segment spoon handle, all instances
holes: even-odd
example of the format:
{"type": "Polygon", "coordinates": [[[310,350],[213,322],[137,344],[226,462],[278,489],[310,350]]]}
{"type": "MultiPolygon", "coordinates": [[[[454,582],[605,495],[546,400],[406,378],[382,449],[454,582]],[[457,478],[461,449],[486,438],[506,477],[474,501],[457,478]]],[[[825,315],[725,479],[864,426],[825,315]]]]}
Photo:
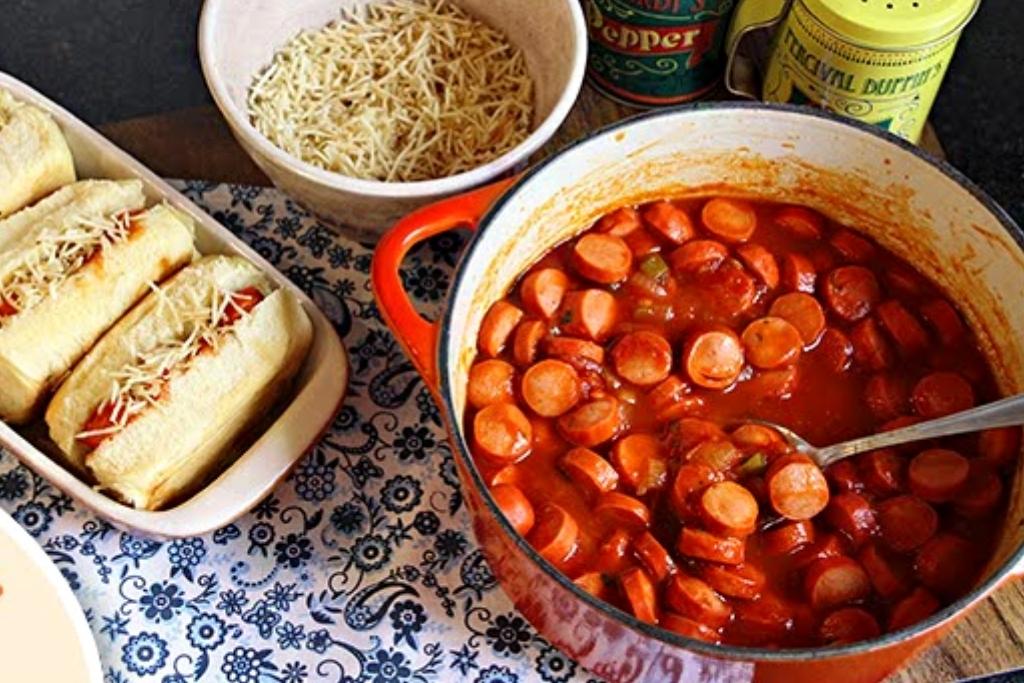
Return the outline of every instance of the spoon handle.
{"type": "Polygon", "coordinates": [[[916,441],[976,431],[984,429],[1013,426],[1024,424],[1024,393],[1010,397],[940,418],[818,449],[817,459],[820,466],[824,467],[849,456],[874,449],[916,441]]]}

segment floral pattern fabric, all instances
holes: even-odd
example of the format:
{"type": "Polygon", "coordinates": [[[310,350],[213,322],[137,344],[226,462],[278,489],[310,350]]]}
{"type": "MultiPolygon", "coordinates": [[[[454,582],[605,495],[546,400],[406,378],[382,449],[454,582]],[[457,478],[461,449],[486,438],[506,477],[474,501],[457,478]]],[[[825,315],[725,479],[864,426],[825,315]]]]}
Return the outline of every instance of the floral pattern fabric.
{"type": "MultiPolygon", "coordinates": [[[[289,478],[245,517],[206,536],[162,542],[125,534],[77,507],[68,497],[0,450],[0,505],[37,539],[76,593],[99,646],[106,683],[216,681],[259,683],[453,681],[491,683],[588,681],[588,673],[542,639],[516,611],[499,588],[473,537],[440,415],[428,391],[378,316],[368,280],[373,247],[335,235],[276,190],[186,181],[182,190],[306,291],[333,322],[350,353],[352,373],[346,404],[321,442],[301,460],[289,478]]],[[[463,238],[455,233],[435,238],[409,257],[402,275],[408,289],[427,314],[438,315],[463,238]]]]}

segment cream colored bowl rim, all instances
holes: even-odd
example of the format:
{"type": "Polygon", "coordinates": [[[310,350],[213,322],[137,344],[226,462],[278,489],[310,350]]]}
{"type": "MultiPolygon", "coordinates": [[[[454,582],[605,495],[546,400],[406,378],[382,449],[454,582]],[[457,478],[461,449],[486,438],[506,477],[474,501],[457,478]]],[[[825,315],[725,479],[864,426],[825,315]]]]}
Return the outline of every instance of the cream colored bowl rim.
{"type": "Polygon", "coordinates": [[[468,171],[438,179],[408,182],[389,182],[360,179],[325,170],[301,160],[277,147],[254,128],[245,112],[238,107],[228,93],[227,86],[215,57],[214,45],[221,27],[217,20],[225,0],[205,0],[199,21],[198,44],[201,67],[214,101],[236,134],[241,137],[245,145],[253,147],[275,164],[303,177],[310,182],[334,189],[378,197],[411,198],[457,193],[482,184],[516,168],[527,160],[554,135],[575,103],[583,82],[587,53],[587,32],[585,20],[580,4],[574,0],[561,0],[570,10],[574,48],[569,82],[550,113],[526,139],[500,157],[468,171]]]}

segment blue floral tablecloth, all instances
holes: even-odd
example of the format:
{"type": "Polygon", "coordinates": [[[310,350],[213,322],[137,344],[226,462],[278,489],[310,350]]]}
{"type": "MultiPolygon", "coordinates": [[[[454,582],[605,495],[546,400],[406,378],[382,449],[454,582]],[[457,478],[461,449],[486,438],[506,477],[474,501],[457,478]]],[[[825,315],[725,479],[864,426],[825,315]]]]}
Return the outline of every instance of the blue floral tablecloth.
{"type": "MultiPolygon", "coordinates": [[[[428,392],[377,314],[368,280],[372,247],[334,235],[276,190],[188,181],[183,190],[311,295],[336,326],[351,354],[352,378],[345,406],[320,444],[301,461],[287,481],[241,520],[206,536],[161,543],[124,534],[76,507],[73,501],[0,450],[0,505],[36,538],[65,576],[83,607],[98,644],[107,683],[132,681],[261,683],[445,681],[500,683],[540,680],[552,683],[587,680],[587,673],[540,638],[516,612],[497,584],[474,541],[439,413],[428,392]]],[[[440,235],[410,257],[404,274],[407,287],[428,311],[440,309],[461,242],[457,234],[440,235]]]]}

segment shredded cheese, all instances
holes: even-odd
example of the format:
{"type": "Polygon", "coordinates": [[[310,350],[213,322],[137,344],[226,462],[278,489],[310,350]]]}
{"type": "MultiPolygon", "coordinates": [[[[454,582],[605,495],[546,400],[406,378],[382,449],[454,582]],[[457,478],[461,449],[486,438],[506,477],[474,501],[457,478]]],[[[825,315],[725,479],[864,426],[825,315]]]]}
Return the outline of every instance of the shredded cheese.
{"type": "Polygon", "coordinates": [[[79,440],[116,434],[124,429],[130,421],[151,406],[157,405],[172,376],[186,372],[204,349],[217,350],[236,322],[250,314],[238,305],[234,294],[223,290],[209,281],[202,287],[188,290],[187,296],[181,301],[172,301],[160,287],[153,284],[152,288],[157,298],[157,315],[168,310],[173,318],[173,323],[162,336],[154,340],[144,349],[132,349],[131,361],[109,373],[110,387],[108,397],[95,409],[94,414],[109,414],[110,426],[80,431],[76,436],[79,440]],[[221,324],[229,308],[239,315],[232,325],[221,324]]]}
{"type": "Polygon", "coordinates": [[[393,0],[342,13],[342,19],[322,29],[300,33],[277,52],[270,65],[253,80],[248,95],[249,116],[253,125],[277,147],[313,165],[352,177],[388,181],[412,181],[439,178],[466,171],[501,156],[529,136],[533,118],[533,86],[523,54],[501,32],[471,17],[449,0],[393,0]]]}
{"type": "Polygon", "coordinates": [[[44,228],[37,237],[33,245],[24,251],[16,265],[0,279],[0,328],[10,318],[56,295],[57,289],[96,255],[100,255],[111,246],[127,239],[131,233],[132,218],[128,211],[121,211],[108,215],[79,216],[61,225],[44,228]]]}

